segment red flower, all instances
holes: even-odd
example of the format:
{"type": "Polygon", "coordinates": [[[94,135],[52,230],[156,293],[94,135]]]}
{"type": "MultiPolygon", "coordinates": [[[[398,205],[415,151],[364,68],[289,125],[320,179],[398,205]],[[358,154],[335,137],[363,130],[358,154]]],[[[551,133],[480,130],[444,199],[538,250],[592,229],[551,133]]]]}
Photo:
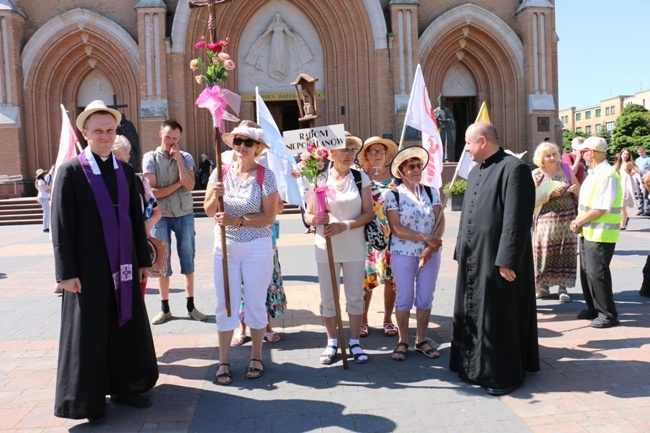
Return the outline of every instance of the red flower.
{"type": "Polygon", "coordinates": [[[195,44],[195,48],[198,49],[202,48],[206,46],[206,42],[202,40],[195,44]]]}

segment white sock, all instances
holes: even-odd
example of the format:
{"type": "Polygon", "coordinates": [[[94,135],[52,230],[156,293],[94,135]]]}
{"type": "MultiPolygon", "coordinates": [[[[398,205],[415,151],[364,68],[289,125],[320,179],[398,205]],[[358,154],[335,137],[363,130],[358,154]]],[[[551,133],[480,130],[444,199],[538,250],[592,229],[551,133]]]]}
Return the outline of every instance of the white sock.
{"type": "Polygon", "coordinates": [[[358,357],[359,361],[364,361],[368,360],[368,356],[364,353],[363,349],[359,346],[353,347],[351,346],[358,345],[359,345],[359,340],[357,339],[350,339],[350,340],[349,344],[351,353],[354,355],[363,354],[359,356],[358,357]]]}

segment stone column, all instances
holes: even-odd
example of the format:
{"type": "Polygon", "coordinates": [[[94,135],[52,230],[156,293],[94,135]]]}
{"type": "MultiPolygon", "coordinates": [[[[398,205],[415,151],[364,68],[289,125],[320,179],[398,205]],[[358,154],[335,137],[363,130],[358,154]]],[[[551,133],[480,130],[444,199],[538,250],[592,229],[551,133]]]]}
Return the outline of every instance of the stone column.
{"type": "MultiPolygon", "coordinates": [[[[24,185],[31,184],[34,178],[33,164],[29,164],[23,143],[25,139],[21,123],[21,106],[23,98],[22,74],[20,50],[26,17],[23,11],[8,0],[0,0],[0,175],[23,175],[24,179],[14,189],[14,184],[6,185],[0,184],[0,198],[19,196],[24,192],[24,185]]],[[[42,168],[48,169],[49,165],[42,168]]]]}
{"type": "Polygon", "coordinates": [[[167,47],[165,40],[165,31],[167,8],[163,0],[141,0],[134,6],[138,16],[138,37],[140,72],[139,80],[140,84],[140,125],[139,132],[141,143],[141,149],[143,153],[153,149],[159,145],[159,139],[158,132],[160,124],[168,115],[167,62],[168,64],[167,47]]]}
{"type": "Polygon", "coordinates": [[[547,0],[524,0],[516,12],[516,16],[524,32],[523,42],[524,48],[525,91],[528,96],[527,125],[527,149],[531,152],[537,144],[548,138],[561,145],[562,135],[562,128],[558,118],[558,109],[557,60],[554,6],[547,0]]]}
{"type": "MultiPolygon", "coordinates": [[[[389,4],[392,34],[389,40],[389,48],[392,60],[391,65],[393,72],[393,82],[395,101],[396,119],[399,125],[403,125],[404,119],[415,72],[419,59],[418,28],[418,14],[419,0],[391,0],[389,4]]],[[[401,127],[395,133],[395,142],[399,143],[401,132],[401,127]]]]}

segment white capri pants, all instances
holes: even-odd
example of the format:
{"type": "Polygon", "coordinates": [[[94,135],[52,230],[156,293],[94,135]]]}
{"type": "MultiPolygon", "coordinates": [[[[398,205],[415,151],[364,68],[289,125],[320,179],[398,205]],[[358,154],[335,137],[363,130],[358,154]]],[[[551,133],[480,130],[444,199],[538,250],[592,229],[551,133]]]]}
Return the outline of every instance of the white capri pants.
{"type": "Polygon", "coordinates": [[[419,256],[391,255],[391,267],[395,282],[396,292],[395,308],[397,311],[404,312],[410,311],[414,305],[419,309],[423,310],[427,310],[432,308],[434,293],[441,262],[441,249],[438,252],[434,253],[421,270],[416,280],[415,275],[420,261],[419,256]]]}
{"type": "MultiPolygon", "coordinates": [[[[359,315],[363,314],[364,308],[364,302],[363,281],[365,277],[365,261],[353,262],[334,263],[334,269],[336,277],[340,276],[341,270],[343,270],[344,289],[346,300],[346,312],[351,315],[359,315]]],[[[321,315],[328,318],[336,316],[336,312],[331,282],[329,264],[326,262],[322,263],[318,262],[317,267],[318,275],[320,286],[321,301],[320,308],[321,315]]],[[[248,315],[248,309],[245,314],[248,315]]]]}
{"type": "Polygon", "coordinates": [[[242,296],[246,307],[245,322],[251,329],[260,329],[265,328],[268,322],[266,303],[267,290],[273,274],[273,253],[271,237],[266,237],[247,242],[227,244],[228,271],[230,294],[231,316],[227,318],[222,267],[222,258],[220,242],[215,242],[213,271],[216,296],[216,308],[215,315],[218,332],[223,332],[235,330],[239,327],[239,312],[242,296]]]}

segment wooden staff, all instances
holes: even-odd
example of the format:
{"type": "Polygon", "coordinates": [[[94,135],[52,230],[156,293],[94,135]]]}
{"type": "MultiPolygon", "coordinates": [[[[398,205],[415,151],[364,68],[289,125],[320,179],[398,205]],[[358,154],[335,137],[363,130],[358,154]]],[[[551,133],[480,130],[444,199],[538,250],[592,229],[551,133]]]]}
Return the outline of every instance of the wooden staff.
{"type": "MultiPolygon", "coordinates": [[[[233,0],[207,0],[203,1],[189,1],[189,8],[196,8],[207,7],[209,12],[208,24],[207,25],[211,43],[215,43],[217,39],[216,24],[216,5],[219,4],[232,1],[233,0]]],[[[227,317],[231,316],[231,308],[229,282],[227,254],[226,235],[226,227],[222,225],[220,229],[222,260],[222,271],[224,283],[224,294],[226,305],[227,317]]],[[[218,126],[214,126],[215,140],[215,153],[217,176],[218,183],[223,181],[221,150],[222,143],[221,138],[221,134],[218,126]]],[[[223,195],[218,198],[218,205],[220,210],[224,211],[223,195]]]]}
{"type": "MultiPolygon", "coordinates": [[[[345,340],[339,294],[339,277],[336,273],[334,267],[334,262],[331,238],[326,236],[326,248],[327,252],[330,275],[332,289],[335,307],[339,343],[341,350],[341,352],[344,370],[349,368],[348,364],[347,353],[345,347],[345,340]]],[[[308,120],[310,129],[315,127],[315,118],[308,120]]]]}

